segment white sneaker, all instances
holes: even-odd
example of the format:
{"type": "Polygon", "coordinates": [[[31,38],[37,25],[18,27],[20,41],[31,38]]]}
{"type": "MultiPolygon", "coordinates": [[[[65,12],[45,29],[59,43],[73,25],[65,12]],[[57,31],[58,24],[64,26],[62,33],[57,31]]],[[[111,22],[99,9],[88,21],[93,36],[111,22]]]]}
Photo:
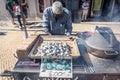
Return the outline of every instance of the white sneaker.
{"type": "Polygon", "coordinates": [[[23,27],[19,26],[17,27],[20,29],[23,27]]]}

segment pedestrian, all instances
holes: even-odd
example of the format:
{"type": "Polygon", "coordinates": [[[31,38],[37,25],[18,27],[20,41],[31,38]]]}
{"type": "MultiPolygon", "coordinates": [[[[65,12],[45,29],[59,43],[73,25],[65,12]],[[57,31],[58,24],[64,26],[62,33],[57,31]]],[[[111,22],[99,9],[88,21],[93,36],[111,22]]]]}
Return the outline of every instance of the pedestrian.
{"type": "Polygon", "coordinates": [[[39,9],[40,13],[43,13],[44,9],[44,0],[38,0],[39,4],[39,9]]]}
{"type": "Polygon", "coordinates": [[[44,10],[43,15],[43,27],[45,32],[49,35],[62,35],[67,34],[65,35],[70,36],[72,31],[72,26],[71,13],[68,9],[64,8],[63,7],[61,2],[57,1],[55,1],[52,5],[52,7],[49,7],[44,10]]]}
{"type": "Polygon", "coordinates": [[[12,24],[15,24],[14,17],[14,13],[12,3],[11,4],[10,0],[6,0],[6,9],[9,13],[11,17],[12,24]]]}
{"type": "Polygon", "coordinates": [[[82,5],[83,12],[82,13],[82,21],[86,21],[88,14],[89,8],[89,4],[88,0],[85,0],[82,5]]]}
{"type": "Polygon", "coordinates": [[[28,16],[28,12],[27,11],[28,5],[26,0],[22,0],[21,6],[22,8],[23,17],[26,24],[26,19],[28,16]]]}
{"type": "Polygon", "coordinates": [[[23,29],[21,19],[21,10],[19,5],[18,2],[15,2],[14,6],[15,14],[18,20],[20,30],[21,29],[22,30],[23,29]]]}

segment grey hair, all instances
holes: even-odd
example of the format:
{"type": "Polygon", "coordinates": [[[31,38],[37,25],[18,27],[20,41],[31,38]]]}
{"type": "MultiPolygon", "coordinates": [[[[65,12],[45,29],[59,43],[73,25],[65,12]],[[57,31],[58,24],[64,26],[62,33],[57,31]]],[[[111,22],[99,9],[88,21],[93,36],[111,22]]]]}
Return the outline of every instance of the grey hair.
{"type": "Polygon", "coordinates": [[[57,1],[53,3],[52,8],[53,13],[58,14],[62,14],[63,10],[63,7],[61,2],[57,1]]]}

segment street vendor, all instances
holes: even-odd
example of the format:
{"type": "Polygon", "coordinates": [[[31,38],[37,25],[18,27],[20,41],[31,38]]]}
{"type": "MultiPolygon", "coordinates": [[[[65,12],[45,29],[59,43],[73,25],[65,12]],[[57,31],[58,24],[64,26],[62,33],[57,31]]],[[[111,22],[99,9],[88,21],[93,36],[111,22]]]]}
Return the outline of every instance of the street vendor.
{"type": "Polygon", "coordinates": [[[67,34],[65,35],[70,36],[72,31],[72,26],[71,13],[68,9],[64,8],[63,7],[61,2],[57,1],[55,1],[52,6],[53,7],[49,7],[44,10],[43,17],[43,27],[45,32],[49,35],[62,35],[67,34]]]}

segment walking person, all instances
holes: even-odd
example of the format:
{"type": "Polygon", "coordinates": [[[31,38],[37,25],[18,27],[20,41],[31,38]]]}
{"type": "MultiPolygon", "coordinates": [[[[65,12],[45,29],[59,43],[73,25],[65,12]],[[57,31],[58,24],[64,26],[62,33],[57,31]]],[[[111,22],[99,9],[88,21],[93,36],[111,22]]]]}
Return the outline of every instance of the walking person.
{"type": "Polygon", "coordinates": [[[27,11],[28,7],[27,0],[22,0],[21,7],[22,7],[22,11],[25,24],[26,24],[26,19],[28,16],[28,12],[27,11]]]}
{"type": "Polygon", "coordinates": [[[61,2],[57,1],[55,1],[52,6],[53,7],[49,7],[44,10],[43,17],[43,23],[44,21],[43,25],[44,31],[49,35],[62,35],[67,34],[65,35],[70,36],[72,31],[72,26],[71,13],[68,9],[64,8],[63,7],[61,2]]]}
{"type": "Polygon", "coordinates": [[[82,13],[82,21],[86,21],[88,14],[89,8],[89,4],[88,0],[85,0],[82,5],[83,12],[82,13]]]}
{"type": "Polygon", "coordinates": [[[11,17],[12,24],[15,24],[14,17],[14,13],[12,3],[11,4],[10,0],[6,0],[6,9],[9,13],[11,17]]]}
{"type": "Polygon", "coordinates": [[[19,25],[19,28],[22,30],[23,29],[21,19],[21,10],[19,5],[18,2],[15,2],[14,8],[15,12],[15,14],[17,17],[19,25]]]}

